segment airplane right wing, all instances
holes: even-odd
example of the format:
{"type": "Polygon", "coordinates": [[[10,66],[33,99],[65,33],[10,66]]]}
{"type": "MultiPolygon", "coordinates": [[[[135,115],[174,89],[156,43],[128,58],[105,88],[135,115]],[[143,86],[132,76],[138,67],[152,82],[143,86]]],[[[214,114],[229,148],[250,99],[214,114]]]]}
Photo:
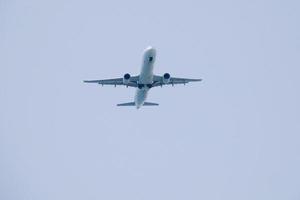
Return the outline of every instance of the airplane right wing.
{"type": "Polygon", "coordinates": [[[184,84],[191,82],[203,81],[201,80],[203,79],[196,79],[180,78],[170,77],[169,75],[168,79],[169,78],[168,82],[164,82],[163,80],[164,78],[165,77],[161,76],[154,75],[153,81],[154,81],[152,88],[153,87],[167,85],[184,84]]]}

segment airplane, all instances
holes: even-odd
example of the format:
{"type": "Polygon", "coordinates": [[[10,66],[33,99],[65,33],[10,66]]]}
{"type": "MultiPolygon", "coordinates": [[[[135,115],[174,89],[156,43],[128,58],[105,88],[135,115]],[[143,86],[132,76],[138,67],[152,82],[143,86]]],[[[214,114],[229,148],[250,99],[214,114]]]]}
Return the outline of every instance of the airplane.
{"type": "Polygon", "coordinates": [[[84,83],[95,83],[103,85],[114,85],[115,87],[118,85],[123,85],[127,87],[132,87],[137,88],[135,95],[134,102],[125,103],[117,104],[117,106],[135,106],[138,110],[142,106],[156,106],[160,105],[156,103],[146,102],[148,92],[151,88],[159,86],[167,85],[184,84],[191,82],[202,81],[202,79],[197,79],[177,78],[173,77],[168,73],[164,73],[163,76],[154,75],[153,72],[154,63],[156,59],[156,49],[150,46],[145,49],[143,53],[143,57],[141,70],[139,75],[135,76],[131,76],[128,72],[121,78],[110,79],[98,80],[84,80],[84,83]]]}

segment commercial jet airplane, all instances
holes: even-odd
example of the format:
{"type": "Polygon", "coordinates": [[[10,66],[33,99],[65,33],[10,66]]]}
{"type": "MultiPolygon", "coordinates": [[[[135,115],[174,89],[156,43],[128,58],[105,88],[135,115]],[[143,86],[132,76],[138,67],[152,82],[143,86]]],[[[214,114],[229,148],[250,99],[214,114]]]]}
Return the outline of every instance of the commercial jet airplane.
{"type": "Polygon", "coordinates": [[[171,77],[169,73],[165,73],[163,76],[153,75],[153,69],[154,63],[156,59],[156,51],[153,47],[149,47],[144,50],[143,56],[143,60],[140,74],[136,76],[131,76],[128,72],[121,78],[112,79],[98,80],[85,80],[84,83],[97,83],[102,85],[115,85],[113,86],[121,85],[133,87],[137,88],[134,100],[134,102],[124,103],[116,105],[119,106],[135,106],[138,110],[142,106],[156,106],[160,104],[154,103],[146,102],[147,95],[149,90],[154,87],[166,85],[170,85],[174,86],[174,84],[185,84],[191,82],[200,81],[203,79],[195,79],[179,78],[171,77]]]}

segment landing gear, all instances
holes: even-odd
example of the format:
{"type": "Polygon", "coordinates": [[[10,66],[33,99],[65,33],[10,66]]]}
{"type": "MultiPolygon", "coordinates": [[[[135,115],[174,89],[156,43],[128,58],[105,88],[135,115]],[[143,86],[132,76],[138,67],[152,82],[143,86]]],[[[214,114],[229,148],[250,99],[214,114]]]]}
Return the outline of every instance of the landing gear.
{"type": "Polygon", "coordinates": [[[138,84],[138,88],[141,89],[144,87],[144,84],[138,84]]]}
{"type": "Polygon", "coordinates": [[[138,84],[138,88],[141,89],[143,89],[145,86],[150,89],[151,87],[152,89],[152,84],[138,84]]]}
{"type": "Polygon", "coordinates": [[[147,86],[149,89],[152,88],[152,84],[147,84],[147,86]]]}

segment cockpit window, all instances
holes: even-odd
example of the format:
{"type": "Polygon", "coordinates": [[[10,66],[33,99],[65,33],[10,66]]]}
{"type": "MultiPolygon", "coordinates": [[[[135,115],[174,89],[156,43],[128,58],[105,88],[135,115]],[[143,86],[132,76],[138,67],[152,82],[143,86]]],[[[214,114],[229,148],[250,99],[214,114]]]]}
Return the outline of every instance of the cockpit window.
{"type": "Polygon", "coordinates": [[[150,57],[149,58],[149,62],[152,62],[153,58],[152,56],[150,57]]]}

